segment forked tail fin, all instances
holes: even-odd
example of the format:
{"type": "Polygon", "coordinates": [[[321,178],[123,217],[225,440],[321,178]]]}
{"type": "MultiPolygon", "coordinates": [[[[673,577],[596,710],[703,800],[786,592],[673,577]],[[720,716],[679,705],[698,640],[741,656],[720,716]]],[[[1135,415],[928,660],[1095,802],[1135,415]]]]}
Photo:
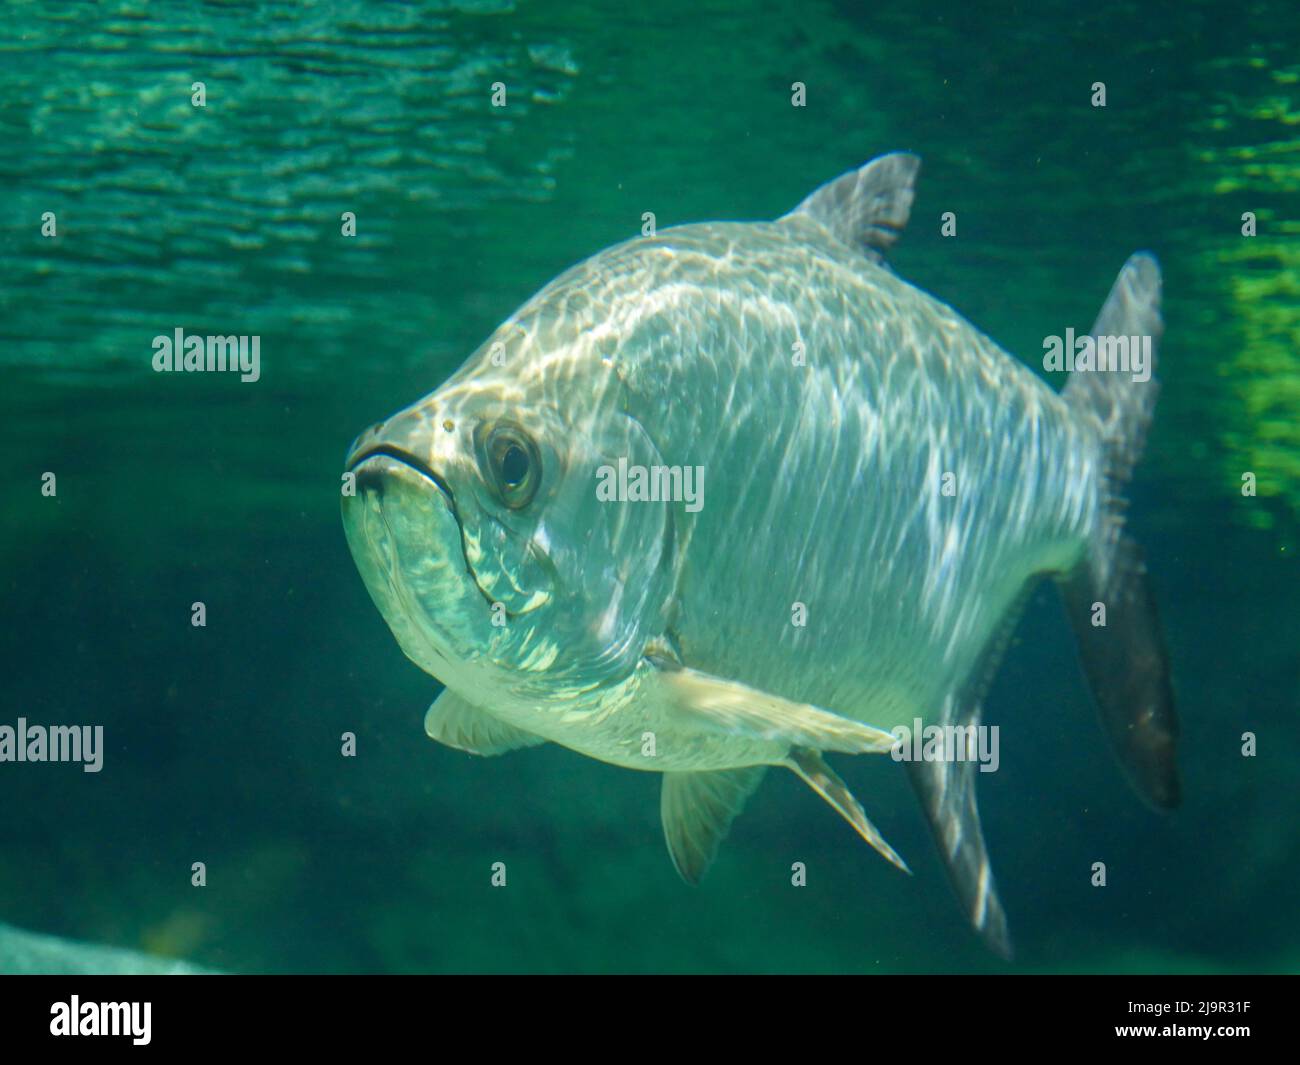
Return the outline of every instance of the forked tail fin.
{"type": "Polygon", "coordinates": [[[1178,805],[1180,794],[1175,752],[1178,728],[1162,631],[1139,546],[1123,532],[1124,485],[1141,453],[1156,398],[1155,357],[1163,327],[1160,311],[1161,275],[1155,259],[1144,252],[1131,257],[1120,273],[1092,329],[1097,354],[1118,352],[1125,343],[1131,360],[1123,372],[1115,368],[1074,372],[1062,395],[1100,436],[1106,465],[1098,520],[1085,561],[1059,582],[1104,731],[1133,786],[1148,803],[1164,810],[1178,805]]]}

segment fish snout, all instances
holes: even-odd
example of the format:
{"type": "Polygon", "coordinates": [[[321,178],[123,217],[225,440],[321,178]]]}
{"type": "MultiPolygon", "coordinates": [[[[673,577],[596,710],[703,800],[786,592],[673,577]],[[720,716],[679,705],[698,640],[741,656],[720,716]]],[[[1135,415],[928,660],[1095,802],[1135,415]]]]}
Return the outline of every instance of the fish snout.
{"type": "Polygon", "coordinates": [[[427,401],[385,418],[366,429],[354,440],[348,452],[346,469],[355,469],[369,454],[380,453],[409,456],[422,466],[436,466],[449,455],[434,454],[441,447],[446,448],[442,438],[451,434],[444,429],[440,432],[440,426],[435,417],[436,409],[427,401]]]}
{"type": "Polygon", "coordinates": [[[383,431],[387,423],[386,421],[380,421],[362,432],[354,439],[347,449],[345,461],[345,469],[352,470],[357,464],[359,457],[371,450],[380,442],[383,431]]]}

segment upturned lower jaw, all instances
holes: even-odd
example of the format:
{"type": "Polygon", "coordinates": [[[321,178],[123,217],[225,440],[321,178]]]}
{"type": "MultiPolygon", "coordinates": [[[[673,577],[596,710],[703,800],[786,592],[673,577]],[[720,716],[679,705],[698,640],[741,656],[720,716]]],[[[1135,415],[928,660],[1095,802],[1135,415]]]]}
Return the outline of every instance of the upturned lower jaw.
{"type": "Polygon", "coordinates": [[[388,454],[364,456],[354,467],[357,494],[343,498],[343,517],[348,544],[368,591],[405,653],[426,671],[438,676],[447,662],[477,657],[474,618],[487,613],[480,590],[466,569],[458,524],[449,499],[438,486],[409,464],[388,454]]]}
{"type": "Polygon", "coordinates": [[[359,480],[365,470],[383,470],[383,465],[377,466],[373,460],[389,459],[392,463],[412,469],[437,486],[447,499],[452,510],[455,511],[455,499],[449,482],[423,460],[409,451],[389,444],[380,443],[365,447],[349,456],[346,465],[348,471],[357,473],[359,480]]]}

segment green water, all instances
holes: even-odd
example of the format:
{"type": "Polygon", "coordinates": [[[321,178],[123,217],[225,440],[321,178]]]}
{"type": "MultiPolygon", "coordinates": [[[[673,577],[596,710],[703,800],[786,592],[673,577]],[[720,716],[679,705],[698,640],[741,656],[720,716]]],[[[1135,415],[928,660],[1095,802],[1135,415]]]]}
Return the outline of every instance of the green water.
{"type": "Polygon", "coordinates": [[[887,760],[836,763],[917,876],[891,871],[792,776],[769,774],[700,889],[681,885],[661,844],[657,781],[549,747],[483,760],[431,745],[420,724],[437,685],[404,658],[362,587],[342,538],[338,493],[343,452],[359,429],[434,388],[518,304],[567,265],[656,222],[775,218],[824,181],[884,150],[909,149],[924,157],[919,196],[893,265],[1031,364],[1046,335],[1088,326],[1125,257],[1150,247],[1166,270],[1164,390],[1131,511],[1165,616],[1183,725],[1184,807],[1168,819],[1146,812],[1108,759],[1054,594],[1035,597],[987,703],[1005,727],[1001,770],[980,783],[985,829],[1024,970],[1295,970],[1300,967],[1295,749],[1300,692],[1300,10],[1291,2],[1216,4],[572,3],[11,3],[0,29],[0,383],[3,724],[17,719],[105,726],[105,770],[0,763],[0,922],[239,971],[999,971],[965,927],[903,777],[887,760]],[[261,380],[151,372],[153,336],[186,331],[261,336],[261,380]],[[489,885],[494,861],[509,866],[508,888],[489,885]],[[357,734],[358,757],[339,757],[343,732],[357,734]],[[808,887],[790,886],[793,861],[808,865],[808,887]],[[43,472],[57,473],[57,497],[41,496],[43,472]],[[1089,883],[1094,861],[1109,869],[1104,890],[1089,883]],[[957,237],[940,236],[944,211],[956,213],[957,237]],[[807,106],[791,107],[791,83],[806,84],[807,106]],[[1241,236],[1244,211],[1257,214],[1258,236],[1241,236]],[[191,886],[194,861],[207,863],[207,886],[191,886]],[[1257,757],[1240,755],[1245,731],[1258,736],[1257,757]],[[340,235],[344,211],[356,213],[357,236],[340,235]],[[491,107],[492,83],[506,85],[507,106],[491,107]]]}

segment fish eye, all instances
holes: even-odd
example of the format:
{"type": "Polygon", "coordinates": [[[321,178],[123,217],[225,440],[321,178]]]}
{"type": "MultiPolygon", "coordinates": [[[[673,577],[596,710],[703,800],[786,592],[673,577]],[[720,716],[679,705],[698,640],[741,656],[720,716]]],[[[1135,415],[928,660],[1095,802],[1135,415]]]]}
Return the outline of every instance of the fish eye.
{"type": "Polygon", "coordinates": [[[517,426],[504,424],[493,429],[487,437],[485,451],[488,479],[505,505],[512,509],[521,509],[529,504],[535,496],[541,481],[541,459],[537,446],[530,436],[517,426]]]}
{"type": "Polygon", "coordinates": [[[502,478],[505,484],[512,489],[518,487],[526,478],[529,468],[529,460],[525,451],[518,444],[510,443],[507,448],[501,463],[502,478]]]}

